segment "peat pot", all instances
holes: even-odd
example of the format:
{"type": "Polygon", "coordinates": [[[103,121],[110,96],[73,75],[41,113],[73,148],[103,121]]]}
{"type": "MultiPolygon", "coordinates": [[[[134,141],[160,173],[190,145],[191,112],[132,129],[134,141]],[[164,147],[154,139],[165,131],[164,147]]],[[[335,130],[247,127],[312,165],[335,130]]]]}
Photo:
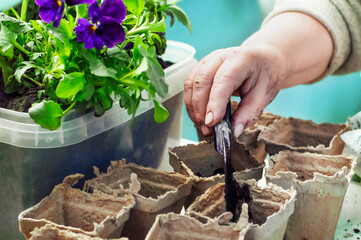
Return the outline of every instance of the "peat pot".
{"type": "Polygon", "coordinates": [[[141,165],[157,168],[161,166],[163,157],[168,155],[168,147],[179,145],[181,134],[183,103],[183,82],[188,72],[193,68],[196,61],[193,57],[195,52],[191,46],[178,42],[168,41],[168,47],[163,59],[177,62],[165,70],[165,79],[169,86],[168,95],[161,101],[163,105],[169,112],[169,118],[164,122],[159,124],[154,121],[154,103],[142,102],[131,125],[131,118],[124,109],[119,108],[119,101],[115,101],[114,106],[101,117],[95,117],[92,112],[79,116],[75,111],[67,113],[60,129],[53,131],[45,130],[40,127],[30,118],[28,113],[22,113],[0,108],[0,182],[2,186],[0,193],[0,239],[15,239],[21,236],[18,230],[17,216],[23,210],[35,204],[49,194],[55,185],[61,183],[66,176],[77,173],[81,173],[85,176],[77,186],[81,186],[85,179],[94,178],[93,165],[105,172],[111,160],[118,160],[124,158],[141,165]]]}
{"type": "Polygon", "coordinates": [[[206,217],[196,216],[199,218],[197,219],[191,216],[171,213],[158,215],[154,223],[145,240],[217,240],[221,239],[234,240],[244,240],[245,235],[249,227],[247,205],[245,204],[240,218],[237,223],[229,223],[227,217],[231,217],[233,215],[225,214],[219,218],[213,219],[206,217]]]}
{"type": "Polygon", "coordinates": [[[317,124],[309,120],[304,120],[293,118],[281,118],[276,120],[266,129],[259,134],[258,139],[266,145],[266,151],[271,155],[277,154],[279,151],[288,150],[302,152],[311,152],[335,155],[341,154],[344,146],[344,144],[340,137],[343,132],[347,131],[348,127],[343,124],[337,124],[325,123],[317,124]]]}
{"type": "MultiPolygon", "coordinates": [[[[296,194],[296,190],[285,190],[273,184],[268,184],[266,187],[262,188],[258,186],[256,180],[250,180],[248,181],[239,181],[240,185],[245,183],[249,184],[251,195],[252,197],[251,206],[248,206],[252,214],[253,218],[247,231],[244,239],[249,240],[282,240],[284,235],[289,217],[293,213],[296,194]]],[[[186,212],[187,215],[196,216],[198,215],[200,220],[204,216],[213,219],[219,219],[226,211],[226,204],[224,198],[224,192],[225,184],[221,183],[216,185],[209,189],[202,195],[197,198],[195,202],[190,205],[186,212]]],[[[232,217],[227,220],[230,221],[232,217]]]]}
{"type": "MultiPolygon", "coordinates": [[[[67,229],[62,229],[55,227],[51,224],[47,224],[41,227],[37,227],[31,232],[31,236],[30,240],[50,240],[48,239],[55,240],[105,240],[104,238],[96,237],[89,236],[81,233],[76,233],[67,229]]],[[[128,240],[125,238],[115,238],[112,240],[128,240]]]]}
{"type": "Polygon", "coordinates": [[[131,240],[143,240],[154,222],[157,215],[171,212],[180,213],[184,205],[186,197],[191,193],[192,179],[181,174],[165,172],[145,167],[139,166],[133,163],[125,164],[125,160],[120,161],[113,161],[108,169],[107,173],[99,174],[96,178],[86,181],[85,188],[89,191],[100,191],[108,194],[112,196],[118,195],[118,191],[122,191],[123,188],[129,188],[135,197],[136,205],[131,209],[129,219],[125,224],[122,236],[127,237],[131,240]],[[138,185],[133,184],[136,181],[138,185]]]}
{"type": "Polygon", "coordinates": [[[281,151],[276,155],[272,156],[269,161],[269,168],[267,168],[265,173],[266,181],[276,184],[286,189],[293,188],[297,191],[297,199],[294,214],[290,217],[286,232],[286,240],[310,240],[333,239],[337,223],[344,198],[352,173],[352,168],[355,163],[355,157],[348,155],[325,155],[313,153],[303,153],[287,151],[281,151]]]}
{"type": "MultiPolygon", "coordinates": [[[[20,230],[24,235],[26,239],[31,239],[35,228],[41,228],[46,225],[61,235],[77,235],[86,237],[98,237],[110,239],[116,239],[120,237],[125,222],[129,219],[130,211],[135,205],[135,200],[132,194],[125,191],[119,192],[117,197],[98,192],[91,194],[71,187],[82,177],[81,173],[69,176],[64,179],[63,183],[56,186],[50,195],[34,206],[20,213],[19,218],[19,222],[20,230]]],[[[39,230],[35,230],[34,235],[39,235],[39,230]]],[[[48,229],[46,232],[52,231],[48,229]]],[[[53,240],[55,238],[48,238],[53,240]]]]}
{"type": "MultiPolygon", "coordinates": [[[[186,146],[176,147],[169,149],[169,158],[170,164],[175,171],[191,177],[194,179],[191,195],[187,198],[185,205],[186,208],[200,195],[204,193],[208,188],[218,183],[224,182],[224,162],[223,155],[221,155],[214,149],[214,142],[210,141],[204,141],[198,144],[190,144],[186,146]]],[[[252,155],[250,151],[246,150],[246,146],[242,143],[238,142],[238,140],[234,140],[232,147],[232,164],[236,171],[238,171],[237,178],[244,180],[255,178],[257,180],[261,179],[264,165],[264,159],[260,162],[252,155]]]]}

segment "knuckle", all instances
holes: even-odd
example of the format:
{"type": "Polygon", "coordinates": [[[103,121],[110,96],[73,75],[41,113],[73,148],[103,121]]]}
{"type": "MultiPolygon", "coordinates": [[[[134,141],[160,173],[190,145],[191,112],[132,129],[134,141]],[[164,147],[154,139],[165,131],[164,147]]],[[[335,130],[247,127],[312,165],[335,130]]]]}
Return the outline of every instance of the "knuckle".
{"type": "Polygon", "coordinates": [[[212,81],[207,75],[208,74],[202,73],[200,73],[196,78],[193,84],[194,88],[202,88],[206,86],[210,86],[212,81]]]}
{"type": "Polygon", "coordinates": [[[190,78],[186,78],[184,82],[184,86],[185,90],[188,90],[193,88],[193,80],[190,78]]]}

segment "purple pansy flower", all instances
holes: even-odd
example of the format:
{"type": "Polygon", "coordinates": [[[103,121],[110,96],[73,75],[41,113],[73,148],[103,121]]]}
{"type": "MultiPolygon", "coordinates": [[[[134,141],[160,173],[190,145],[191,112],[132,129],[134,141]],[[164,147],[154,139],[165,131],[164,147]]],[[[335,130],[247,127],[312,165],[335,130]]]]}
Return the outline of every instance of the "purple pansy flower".
{"type": "Polygon", "coordinates": [[[39,13],[40,17],[43,21],[47,23],[51,23],[53,20],[53,25],[54,27],[58,27],[64,11],[65,6],[65,2],[68,6],[72,6],[80,4],[89,3],[91,3],[95,0],[35,0],[36,5],[40,6],[39,7],[39,13]]]}
{"type": "Polygon", "coordinates": [[[88,11],[88,15],[92,23],[90,23],[87,19],[81,18],[78,21],[78,25],[74,28],[77,35],[77,40],[80,42],[85,42],[84,47],[88,49],[95,48],[99,49],[103,49],[103,44],[105,44],[108,48],[112,48],[116,43],[122,43],[125,39],[125,31],[121,25],[126,16],[126,8],[122,0],[104,0],[100,7],[96,1],[89,5],[88,11]]]}

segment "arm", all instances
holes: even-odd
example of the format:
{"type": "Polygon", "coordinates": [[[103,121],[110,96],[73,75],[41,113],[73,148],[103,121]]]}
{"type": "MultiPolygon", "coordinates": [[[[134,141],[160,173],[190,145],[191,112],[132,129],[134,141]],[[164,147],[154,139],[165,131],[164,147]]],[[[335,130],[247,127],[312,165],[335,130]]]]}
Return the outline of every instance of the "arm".
{"type": "Polygon", "coordinates": [[[185,101],[188,112],[196,127],[201,129],[204,135],[210,134],[210,128],[217,124],[223,117],[225,109],[230,97],[234,91],[238,91],[242,99],[238,109],[234,113],[232,117],[232,126],[235,136],[240,135],[246,127],[252,126],[261,114],[263,110],[275,97],[280,89],[304,83],[309,83],[319,78],[326,70],[333,52],[333,41],[327,29],[315,19],[305,14],[294,12],[287,12],[275,16],[263,27],[248,39],[239,47],[218,50],[205,57],[187,77],[185,84],[185,101]]]}

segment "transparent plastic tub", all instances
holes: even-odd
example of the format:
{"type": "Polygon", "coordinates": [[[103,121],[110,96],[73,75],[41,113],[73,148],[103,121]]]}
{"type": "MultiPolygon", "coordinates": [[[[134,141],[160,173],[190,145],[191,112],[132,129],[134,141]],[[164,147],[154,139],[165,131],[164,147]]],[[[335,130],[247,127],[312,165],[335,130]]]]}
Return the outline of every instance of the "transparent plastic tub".
{"type": "Polygon", "coordinates": [[[10,239],[19,237],[17,218],[18,214],[23,210],[35,204],[50,193],[55,185],[61,183],[66,176],[71,174],[80,173],[85,175],[84,180],[78,184],[79,187],[87,179],[94,177],[93,166],[99,168],[101,172],[105,172],[111,161],[126,158],[128,162],[133,162],[144,166],[158,168],[169,147],[173,147],[179,144],[181,135],[183,96],[183,83],[187,74],[194,66],[196,62],[194,58],[195,51],[193,47],[183,43],[168,41],[168,48],[163,58],[176,63],[165,69],[165,78],[170,87],[167,95],[162,101],[163,105],[170,113],[169,118],[164,122],[159,124],[154,121],[154,108],[153,103],[141,103],[136,116],[131,125],[129,125],[131,118],[124,109],[120,109],[118,101],[114,103],[113,107],[101,117],[95,117],[92,112],[85,115],[79,116],[74,112],[69,113],[58,130],[52,131],[43,129],[34,123],[27,113],[21,113],[0,108],[0,182],[2,186],[0,193],[0,239],[10,239]]]}

